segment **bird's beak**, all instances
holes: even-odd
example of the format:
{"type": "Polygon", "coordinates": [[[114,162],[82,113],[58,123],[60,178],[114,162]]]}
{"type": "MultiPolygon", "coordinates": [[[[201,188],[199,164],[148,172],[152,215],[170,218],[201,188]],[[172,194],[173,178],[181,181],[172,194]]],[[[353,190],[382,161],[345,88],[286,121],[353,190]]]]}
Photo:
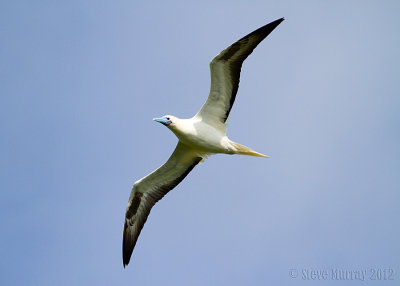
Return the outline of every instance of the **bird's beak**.
{"type": "Polygon", "coordinates": [[[167,124],[169,121],[165,118],[161,117],[163,118],[153,118],[154,121],[161,123],[165,125],[167,125],[167,124]]]}

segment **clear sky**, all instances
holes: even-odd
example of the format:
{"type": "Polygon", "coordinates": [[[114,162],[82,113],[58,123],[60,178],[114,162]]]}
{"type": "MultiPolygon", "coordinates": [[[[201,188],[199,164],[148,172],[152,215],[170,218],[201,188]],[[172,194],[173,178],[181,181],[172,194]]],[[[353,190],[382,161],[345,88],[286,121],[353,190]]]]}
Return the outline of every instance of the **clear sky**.
{"type": "Polygon", "coordinates": [[[399,217],[400,187],[400,6],[399,1],[71,1],[17,1],[0,2],[0,184],[1,190],[0,285],[191,285],[381,285],[383,281],[371,281],[372,269],[393,269],[396,273],[384,285],[399,285],[400,275],[399,217]],[[129,267],[123,269],[121,249],[124,214],[132,183],[162,164],[174,149],[177,139],[166,127],[152,121],[153,117],[171,114],[184,118],[195,114],[207,98],[209,89],[209,61],[228,45],[255,29],[281,17],[287,19],[262,42],[244,64],[238,95],[230,117],[228,135],[233,139],[271,157],[267,159],[241,156],[215,155],[194,169],[181,184],[154,207],[138,241],[129,267]],[[333,269],[348,271],[367,271],[366,281],[336,281],[330,276],[323,282],[309,281],[302,271],[329,271],[333,269]],[[291,268],[298,275],[291,279],[291,268]]]}

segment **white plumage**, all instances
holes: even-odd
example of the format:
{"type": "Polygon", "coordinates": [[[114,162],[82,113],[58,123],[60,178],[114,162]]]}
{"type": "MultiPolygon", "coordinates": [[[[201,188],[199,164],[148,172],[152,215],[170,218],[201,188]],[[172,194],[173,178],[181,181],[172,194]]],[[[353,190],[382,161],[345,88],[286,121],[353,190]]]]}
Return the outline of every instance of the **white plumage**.
{"type": "Polygon", "coordinates": [[[124,267],[128,264],[140,232],[154,204],[183,180],[194,167],[208,156],[215,153],[238,154],[262,157],[267,157],[243,145],[231,141],[226,135],[226,122],[235,99],[238,88],[241,68],[243,61],[251,54],[255,47],[284,20],[281,18],[260,28],[239,40],[224,50],[213,59],[210,64],[211,76],[211,85],[209,97],[198,113],[190,119],[182,119],[169,115],[153,119],[167,126],[177,137],[179,141],[173,153],[166,163],[150,174],[134,183],[129,200],[126,212],[123,239],[123,263],[124,267]]]}

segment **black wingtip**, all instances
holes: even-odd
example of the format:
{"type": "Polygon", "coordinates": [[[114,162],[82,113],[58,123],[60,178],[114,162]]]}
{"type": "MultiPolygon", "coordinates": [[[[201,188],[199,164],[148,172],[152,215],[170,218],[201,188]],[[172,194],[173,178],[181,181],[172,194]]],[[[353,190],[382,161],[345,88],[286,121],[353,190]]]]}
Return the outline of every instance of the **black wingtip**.
{"type": "Polygon", "coordinates": [[[281,18],[276,20],[264,26],[264,27],[271,26],[273,27],[271,31],[276,28],[279,24],[285,20],[285,18],[283,17],[281,18]]]}
{"type": "Polygon", "coordinates": [[[131,255],[132,253],[133,247],[131,251],[131,249],[129,249],[127,241],[128,240],[127,235],[127,224],[126,221],[124,225],[123,238],[122,248],[123,260],[123,266],[124,268],[129,264],[131,255]]]}
{"type": "Polygon", "coordinates": [[[267,26],[269,25],[277,27],[275,26],[277,26],[286,19],[283,17],[281,18],[276,20],[266,25],[267,26]]]}
{"type": "Polygon", "coordinates": [[[259,28],[241,39],[241,40],[245,38],[250,37],[256,34],[262,35],[262,39],[259,40],[261,41],[271,33],[283,20],[284,22],[284,18],[282,17],[283,18],[278,19],[267,24],[259,28]]]}

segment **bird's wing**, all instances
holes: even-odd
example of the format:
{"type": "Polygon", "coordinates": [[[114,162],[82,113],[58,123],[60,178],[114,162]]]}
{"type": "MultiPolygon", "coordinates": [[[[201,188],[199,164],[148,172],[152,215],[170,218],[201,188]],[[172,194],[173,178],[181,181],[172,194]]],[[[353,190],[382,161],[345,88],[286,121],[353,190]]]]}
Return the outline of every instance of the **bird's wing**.
{"type": "Polygon", "coordinates": [[[165,164],[150,174],[134,183],[129,200],[126,212],[123,237],[123,263],[124,267],[128,264],[139,235],[146,221],[152,207],[158,201],[166,194],[180,183],[198,163],[202,160],[205,155],[199,153],[179,142],[173,153],[165,164]]]}
{"type": "Polygon", "coordinates": [[[240,74],[242,64],[246,58],[250,55],[257,45],[275,29],[284,19],[281,18],[262,27],[242,38],[224,50],[213,59],[210,64],[211,78],[211,86],[209,96],[207,100],[200,110],[195,116],[221,130],[226,130],[226,122],[235,99],[239,84],[240,74]]]}

